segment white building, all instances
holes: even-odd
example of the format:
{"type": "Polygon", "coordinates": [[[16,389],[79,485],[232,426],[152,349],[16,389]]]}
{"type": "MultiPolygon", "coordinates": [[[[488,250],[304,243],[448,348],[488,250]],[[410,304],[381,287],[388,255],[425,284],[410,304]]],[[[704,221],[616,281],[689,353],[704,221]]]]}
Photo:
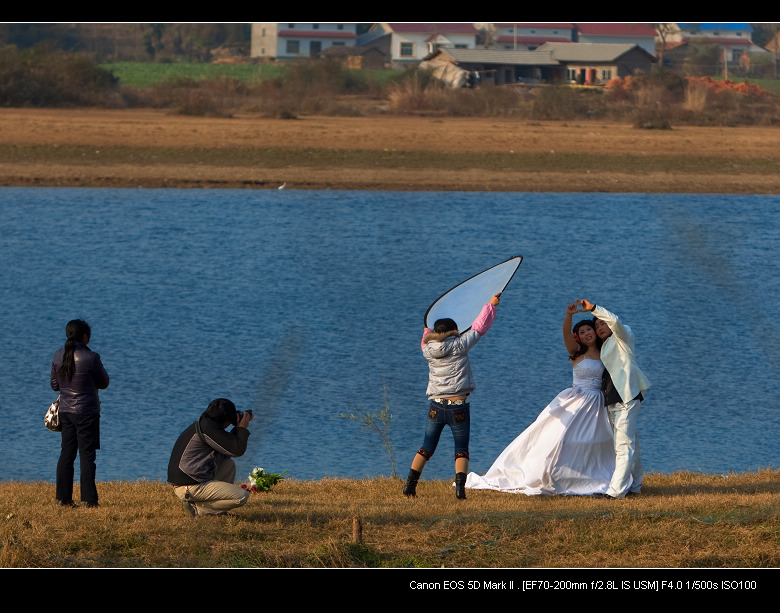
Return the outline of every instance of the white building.
{"type": "Polygon", "coordinates": [[[377,47],[381,49],[394,64],[419,62],[430,53],[441,48],[475,49],[478,31],[472,23],[375,23],[368,32],[359,38],[358,45],[377,47]]]}
{"type": "Polygon", "coordinates": [[[573,42],[575,25],[571,23],[494,23],[495,33],[493,43],[495,49],[508,50],[534,50],[546,42],[573,42]]]}
{"type": "Polygon", "coordinates": [[[357,38],[357,23],[252,23],[251,56],[278,59],[290,59],[313,58],[319,57],[320,53],[331,46],[354,46],[357,38]]]}

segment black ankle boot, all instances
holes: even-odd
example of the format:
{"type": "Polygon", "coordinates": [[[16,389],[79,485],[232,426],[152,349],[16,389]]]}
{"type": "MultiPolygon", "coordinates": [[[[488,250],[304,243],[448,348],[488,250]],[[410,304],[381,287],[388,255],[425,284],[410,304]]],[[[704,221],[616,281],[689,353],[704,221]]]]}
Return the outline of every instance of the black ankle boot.
{"type": "Polygon", "coordinates": [[[466,499],[465,486],[467,475],[463,472],[457,472],[455,479],[455,492],[456,498],[461,499],[466,499]]]}
{"type": "Polygon", "coordinates": [[[408,475],[406,483],[403,489],[403,494],[410,497],[416,497],[416,488],[421,472],[413,469],[410,469],[409,475],[408,475]]]}

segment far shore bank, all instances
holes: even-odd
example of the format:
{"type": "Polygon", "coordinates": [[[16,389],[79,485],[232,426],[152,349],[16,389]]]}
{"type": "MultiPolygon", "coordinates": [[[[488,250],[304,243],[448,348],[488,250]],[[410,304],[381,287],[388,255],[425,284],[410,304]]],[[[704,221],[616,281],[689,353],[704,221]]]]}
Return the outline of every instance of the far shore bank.
{"type": "Polygon", "coordinates": [[[600,122],[531,122],[497,118],[481,119],[382,116],[374,117],[308,117],[297,120],[266,119],[246,114],[229,120],[170,115],[158,110],[0,109],[0,186],[152,188],[249,189],[362,190],[421,191],[780,194],[780,128],[753,127],[719,128],[680,127],[669,130],[639,130],[629,125],[600,122]]]}
{"type": "Polygon", "coordinates": [[[282,173],[272,173],[268,178],[258,179],[243,175],[243,168],[230,173],[230,169],[213,170],[205,176],[192,176],[189,169],[168,168],[150,176],[139,169],[126,170],[107,167],[76,171],[72,169],[49,167],[42,174],[39,168],[9,167],[0,163],[0,187],[112,188],[135,189],[233,189],[348,190],[464,192],[497,192],[604,193],[733,194],[764,195],[780,194],[780,177],[753,176],[749,177],[648,175],[644,177],[611,173],[595,174],[584,177],[558,173],[536,173],[532,176],[481,176],[469,178],[465,173],[445,173],[422,170],[371,172],[367,173],[334,169],[312,171],[308,169],[287,169],[282,173]]]}

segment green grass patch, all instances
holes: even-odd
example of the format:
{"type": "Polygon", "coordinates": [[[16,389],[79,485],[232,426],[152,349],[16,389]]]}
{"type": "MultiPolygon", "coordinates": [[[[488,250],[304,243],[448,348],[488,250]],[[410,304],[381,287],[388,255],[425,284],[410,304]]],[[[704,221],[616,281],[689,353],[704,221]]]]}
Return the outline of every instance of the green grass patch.
{"type": "MultiPolygon", "coordinates": [[[[274,79],[282,79],[287,75],[291,68],[287,66],[266,64],[227,64],[187,62],[164,63],[144,62],[117,62],[100,64],[100,67],[113,73],[123,87],[148,88],[170,81],[189,79],[197,81],[230,78],[249,84],[257,83],[274,79]]],[[[398,77],[397,71],[379,70],[346,71],[381,88],[398,77]]]]}
{"type": "Polygon", "coordinates": [[[112,72],[119,80],[121,85],[130,87],[147,88],[163,83],[170,80],[191,79],[196,81],[223,78],[232,78],[247,83],[254,83],[281,77],[285,73],[285,68],[281,66],[248,64],[186,63],[119,62],[115,63],[102,64],[101,67],[112,72]]]}

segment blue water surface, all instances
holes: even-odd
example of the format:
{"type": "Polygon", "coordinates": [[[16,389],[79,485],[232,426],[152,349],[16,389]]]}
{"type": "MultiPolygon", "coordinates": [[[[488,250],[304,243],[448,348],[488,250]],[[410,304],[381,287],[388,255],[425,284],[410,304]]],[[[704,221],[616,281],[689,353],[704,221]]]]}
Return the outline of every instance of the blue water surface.
{"type": "MultiPolygon", "coordinates": [[[[645,471],[666,473],[678,470],[719,473],[778,466],[778,401],[774,386],[780,374],[777,313],[780,291],[776,260],[780,243],[780,200],[777,196],[508,193],[1,188],[0,193],[0,291],[5,349],[0,360],[0,479],[53,481],[60,437],[44,429],[43,412],[56,395],[49,387],[50,358],[63,343],[66,321],[81,316],[92,324],[91,348],[100,353],[112,382],[103,393],[99,480],[165,479],[169,452],[176,437],[217,396],[256,412],[248,452],[237,461],[240,479],[257,465],[301,479],[389,475],[393,466],[377,434],[339,416],[354,409],[379,411],[385,398],[393,411],[390,433],[397,472],[404,475],[423,437],[427,367],[419,348],[425,310],[438,295],[477,272],[519,253],[526,258],[503,297],[496,323],[470,355],[478,388],[472,397],[471,469],[483,473],[497,456],[572,379],[560,327],[567,302],[583,296],[617,313],[636,332],[639,361],[652,383],[639,422],[645,471]]],[[[452,476],[452,441],[447,432],[425,472],[427,479],[452,476]]]]}

